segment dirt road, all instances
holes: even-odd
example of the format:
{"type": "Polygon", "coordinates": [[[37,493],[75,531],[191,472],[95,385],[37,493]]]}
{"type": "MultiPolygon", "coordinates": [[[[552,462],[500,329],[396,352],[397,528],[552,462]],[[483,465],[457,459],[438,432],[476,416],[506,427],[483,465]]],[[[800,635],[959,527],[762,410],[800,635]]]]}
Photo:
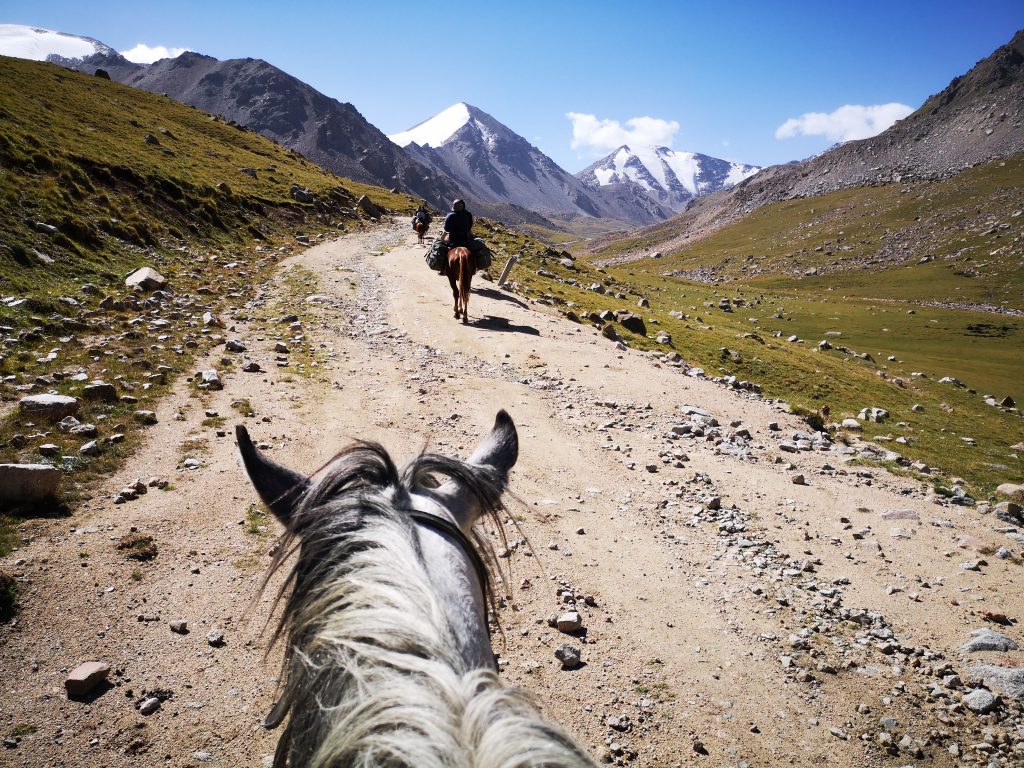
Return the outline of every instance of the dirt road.
{"type": "MultiPolygon", "coordinates": [[[[534,692],[547,715],[571,730],[599,759],[642,766],[897,765],[1020,760],[1024,746],[1020,705],[1004,695],[989,714],[976,714],[961,701],[969,663],[957,651],[972,629],[990,627],[1020,641],[1020,631],[987,623],[981,614],[1024,615],[1018,542],[1006,537],[1006,524],[973,508],[940,506],[924,485],[848,463],[844,447],[820,439],[783,407],[611,343],[596,332],[477,279],[467,326],[453,320],[448,282],[427,270],[413,235],[396,225],[317,246],[289,260],[252,306],[238,307],[224,338],[240,340],[245,352],[219,352],[197,366],[222,370],[224,391],[201,393],[183,382],[161,408],[147,447],[68,520],[31,522],[25,529],[28,542],[1,564],[22,581],[22,612],[0,635],[2,764],[25,766],[261,765],[273,751],[276,736],[260,726],[273,701],[280,647],[267,651],[264,632],[275,585],[255,600],[277,529],[260,511],[235,457],[231,426],[239,420],[279,462],[312,472],[352,437],[381,441],[400,462],[423,450],[464,454],[489,427],[498,408],[508,408],[520,429],[521,453],[512,477],[511,513],[521,530],[511,533],[498,662],[509,682],[534,692]],[[62,684],[69,670],[89,659],[110,663],[112,686],[85,702],[67,700],[62,684]],[[134,530],[153,537],[159,554],[149,561],[129,560],[117,545],[134,530]],[[171,482],[122,505],[112,500],[127,481],[154,477],[171,482]],[[549,626],[548,617],[572,605],[581,612],[584,628],[570,637],[549,626]],[[563,672],[553,651],[566,641],[582,649],[583,667],[563,672]],[[149,715],[138,709],[149,698],[160,703],[149,715]],[[262,372],[244,373],[241,364],[259,362],[262,372]],[[170,629],[175,620],[187,621],[187,634],[170,629]]],[[[1014,668],[1024,655],[979,653],[971,659],[1014,668]]]]}

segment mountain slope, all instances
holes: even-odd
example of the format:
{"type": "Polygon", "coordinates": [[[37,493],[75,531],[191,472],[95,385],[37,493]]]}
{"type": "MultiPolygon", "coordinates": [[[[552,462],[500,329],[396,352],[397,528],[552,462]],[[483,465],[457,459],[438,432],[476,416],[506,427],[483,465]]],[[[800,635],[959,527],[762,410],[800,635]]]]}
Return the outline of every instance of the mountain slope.
{"type": "MultiPolygon", "coordinates": [[[[1024,151],[1024,31],[1017,32],[1011,41],[924,103],[919,109],[878,136],[845,144],[802,162],[770,167],[726,190],[697,200],[692,207],[650,233],[640,234],[647,248],[666,252],[701,238],[767,204],[783,200],[815,196],[843,189],[881,184],[945,179],[973,166],[1024,151]]],[[[596,244],[596,251],[606,251],[609,243],[596,244]]],[[[611,245],[613,251],[622,252],[624,247],[611,245]]]]}
{"type": "Polygon", "coordinates": [[[494,205],[511,204],[530,209],[553,218],[604,217],[634,223],[649,223],[664,218],[666,212],[657,205],[623,195],[603,195],[600,190],[590,189],[522,137],[480,109],[460,102],[410,129],[391,136],[392,140],[414,157],[441,174],[447,175],[458,183],[464,196],[473,202],[494,205]]]}
{"type": "Polygon", "coordinates": [[[224,61],[192,52],[146,65],[130,62],[109,46],[90,38],[19,25],[0,25],[0,54],[48,61],[91,74],[101,69],[116,81],[157,93],[229,119],[297,151],[334,173],[361,182],[406,190],[442,207],[458,193],[447,179],[440,178],[405,155],[350,104],[332,99],[263,60],[249,58],[224,61]]]}
{"type": "Polygon", "coordinates": [[[589,187],[598,189],[617,184],[635,186],[638,192],[674,212],[680,211],[695,197],[712,193],[735,184],[759,171],[758,167],[724,160],[697,153],[672,150],[666,147],[644,146],[634,148],[624,145],[575,175],[589,187]]]}

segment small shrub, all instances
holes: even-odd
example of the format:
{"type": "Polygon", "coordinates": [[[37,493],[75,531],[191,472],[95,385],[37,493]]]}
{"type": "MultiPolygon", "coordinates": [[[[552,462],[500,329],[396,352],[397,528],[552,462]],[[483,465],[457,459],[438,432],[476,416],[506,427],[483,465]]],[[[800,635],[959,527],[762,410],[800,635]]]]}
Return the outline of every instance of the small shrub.
{"type": "Polygon", "coordinates": [[[133,532],[123,537],[117,546],[118,549],[124,551],[127,558],[132,560],[143,561],[149,560],[155,558],[158,552],[153,537],[151,536],[133,532]]]}
{"type": "Polygon", "coordinates": [[[12,617],[17,609],[18,586],[16,581],[11,575],[4,571],[0,571],[0,621],[5,621],[12,617]]]}

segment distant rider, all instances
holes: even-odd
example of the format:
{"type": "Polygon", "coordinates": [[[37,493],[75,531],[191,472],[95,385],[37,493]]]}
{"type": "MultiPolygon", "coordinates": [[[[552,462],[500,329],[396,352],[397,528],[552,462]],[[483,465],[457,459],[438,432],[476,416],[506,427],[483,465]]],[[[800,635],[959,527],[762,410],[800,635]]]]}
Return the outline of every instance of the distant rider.
{"type": "Polygon", "coordinates": [[[445,233],[445,238],[451,247],[470,247],[472,238],[473,216],[466,208],[465,203],[462,199],[456,199],[452,205],[452,210],[446,217],[443,227],[445,233]]]}
{"type": "Polygon", "coordinates": [[[421,204],[415,213],[412,219],[412,224],[414,229],[418,221],[423,221],[428,227],[433,220],[425,206],[421,204]]]}

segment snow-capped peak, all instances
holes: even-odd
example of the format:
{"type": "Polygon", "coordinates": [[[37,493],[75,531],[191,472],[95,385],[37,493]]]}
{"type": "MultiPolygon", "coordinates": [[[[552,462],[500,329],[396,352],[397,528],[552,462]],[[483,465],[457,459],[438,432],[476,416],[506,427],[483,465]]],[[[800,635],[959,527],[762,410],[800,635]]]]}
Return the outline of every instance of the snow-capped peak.
{"type": "Polygon", "coordinates": [[[466,103],[460,102],[448,108],[431,118],[406,131],[389,135],[389,139],[404,148],[413,142],[421,146],[439,147],[449,138],[472,119],[470,108],[466,103]]]}
{"type": "Polygon", "coordinates": [[[761,169],[756,167],[711,157],[699,153],[675,150],[662,146],[630,146],[624,145],[577,175],[590,186],[605,186],[618,183],[633,183],[656,201],[677,210],[691,199],[737,183],[761,169]]]}
{"type": "Polygon", "coordinates": [[[15,24],[0,24],[0,54],[19,58],[43,61],[47,60],[52,56],[68,59],[80,60],[95,54],[112,55],[116,53],[112,48],[94,39],[64,33],[56,31],[15,24]]]}

